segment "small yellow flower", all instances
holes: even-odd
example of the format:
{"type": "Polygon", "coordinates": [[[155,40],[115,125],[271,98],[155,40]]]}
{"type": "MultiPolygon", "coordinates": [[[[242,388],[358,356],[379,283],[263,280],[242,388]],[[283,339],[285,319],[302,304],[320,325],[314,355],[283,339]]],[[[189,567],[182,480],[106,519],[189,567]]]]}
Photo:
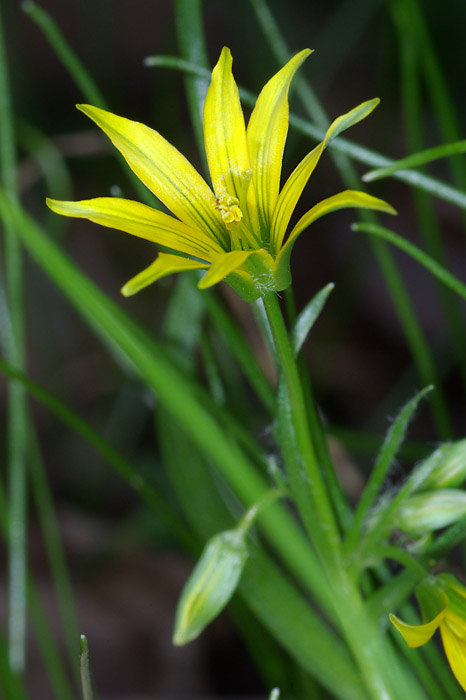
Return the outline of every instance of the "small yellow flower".
{"type": "Polygon", "coordinates": [[[225,279],[247,300],[252,301],[268,290],[281,290],[290,285],[289,259],[292,248],[299,234],[315,220],[328,213],[344,207],[360,207],[396,213],[387,203],[362,192],[346,190],[317,204],[301,217],[285,239],[289,222],[299,198],[324,149],[334,137],[369,114],[379,102],[378,98],[365,102],[333,122],[322,141],[295,168],[280,191],[281,167],[289,120],[288,91],[294,73],[311,51],[304,50],[297,54],[265,85],[258,98],[246,129],[237,86],[232,74],[232,59],[229,49],[224,48],[212,75],[204,106],[204,139],[213,191],[183,155],[157,132],[144,125],[88,105],[77,106],[105,132],[136,174],[174,216],[169,215],[137,202],[118,198],[100,198],[78,202],[46,200],[51,210],[66,216],[87,218],[99,224],[127,232],[173,250],[176,254],[160,253],[154,262],[125,285],[122,290],[123,295],[131,295],[165,275],[189,269],[207,269],[199,284],[199,288],[206,288],[225,279]]]}
{"type": "Polygon", "coordinates": [[[451,574],[442,574],[425,582],[416,587],[416,597],[420,605],[424,623],[419,625],[413,625],[405,623],[394,615],[390,614],[390,620],[403,637],[409,647],[414,648],[421,646],[429,641],[439,627],[445,652],[452,671],[462,688],[466,691],[466,588],[451,574]]]}

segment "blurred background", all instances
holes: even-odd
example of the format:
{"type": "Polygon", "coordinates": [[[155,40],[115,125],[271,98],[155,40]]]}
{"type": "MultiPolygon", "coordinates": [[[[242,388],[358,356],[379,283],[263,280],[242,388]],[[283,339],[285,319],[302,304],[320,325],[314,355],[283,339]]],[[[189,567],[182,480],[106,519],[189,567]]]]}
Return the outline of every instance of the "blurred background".
{"type": "MultiPolygon", "coordinates": [[[[101,698],[124,700],[239,697],[266,697],[266,689],[234,624],[224,615],[197,641],[180,650],[170,645],[176,599],[193,564],[168,531],[78,435],[63,425],[50,411],[32,400],[31,404],[73,582],[81,631],[88,635],[94,679],[101,698]]],[[[422,72],[430,50],[451,100],[460,134],[465,134],[466,13],[463,0],[425,0],[417,5],[424,34],[411,21],[407,3],[385,0],[271,1],[267,5],[292,53],[308,46],[315,50],[302,69],[330,120],[376,95],[382,102],[373,114],[344,136],[393,159],[449,140],[439,123],[442,99],[432,100],[432,84],[422,72]],[[409,117],[410,100],[417,99],[423,118],[414,127],[409,117]]],[[[84,98],[31,15],[31,6],[3,0],[2,9],[18,142],[20,197],[33,216],[45,225],[72,259],[104,292],[158,338],[161,333],[166,305],[176,283],[171,277],[128,300],[120,296],[119,287],[154,258],[149,244],[84,221],[60,219],[45,208],[44,198],[80,199],[117,194],[138,199],[108,140],[73,106],[84,98]]],[[[355,214],[350,210],[322,219],[300,238],[291,261],[298,310],[330,280],[337,285],[305,349],[311,379],[349,490],[356,495],[361,484],[352,464],[368,469],[376,447],[395,411],[422,385],[375,255],[365,235],[350,231],[355,214]]],[[[94,2],[46,0],[41,6],[50,14],[99,87],[111,111],[155,127],[199,168],[203,166],[193,134],[181,72],[142,63],[148,55],[180,55],[174,4],[171,0],[98,0],[94,2]]],[[[157,486],[170,504],[173,498],[161,464],[153,422],[153,400],[139,384],[126,375],[42,272],[26,259],[28,374],[84,418],[157,486]]],[[[421,439],[435,446],[441,437],[464,437],[466,410],[462,381],[436,285],[422,268],[398,251],[392,252],[436,362],[439,379],[450,408],[448,426],[437,425],[426,402],[410,434],[414,444],[421,439]]],[[[236,82],[256,93],[280,65],[265,34],[263,6],[258,2],[211,0],[202,5],[211,66],[225,44],[232,49],[236,82]]],[[[368,192],[391,202],[400,215],[384,224],[424,248],[416,195],[403,182],[389,178],[368,184],[368,192]]],[[[432,198],[432,208],[451,271],[465,279],[464,219],[450,203],[432,198]]],[[[31,498],[29,559],[53,626],[57,612],[35,506],[31,498]]],[[[303,196],[302,210],[346,187],[330,153],[326,151],[303,196]]],[[[273,364],[259,341],[250,309],[224,289],[218,291],[237,316],[273,380],[273,364]]],[[[50,697],[47,677],[31,634],[28,679],[33,700],[50,697]]],[[[291,129],[285,153],[284,174],[288,174],[315,142],[291,129]]],[[[448,164],[440,160],[423,171],[447,182],[453,182],[448,164]]],[[[257,437],[267,445],[269,425],[259,413],[250,422],[257,437]]],[[[5,380],[0,376],[1,425],[6,425],[5,380]]],[[[294,113],[310,118],[295,94],[290,105],[294,113]]],[[[371,168],[363,163],[354,163],[358,178],[371,168]]],[[[5,459],[5,440],[0,434],[1,461],[5,459]]]]}

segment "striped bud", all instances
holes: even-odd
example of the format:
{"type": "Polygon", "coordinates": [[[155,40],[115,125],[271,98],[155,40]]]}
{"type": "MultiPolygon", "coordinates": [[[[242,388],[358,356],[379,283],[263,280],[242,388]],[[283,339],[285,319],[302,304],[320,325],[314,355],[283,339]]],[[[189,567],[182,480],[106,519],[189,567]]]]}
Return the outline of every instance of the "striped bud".
{"type": "Polygon", "coordinates": [[[466,517],[466,492],[456,489],[446,489],[416,494],[406,499],[399,508],[395,520],[397,528],[414,535],[419,535],[448,526],[460,519],[466,517]]]}
{"type": "Polygon", "coordinates": [[[423,482],[422,487],[423,490],[456,487],[462,484],[466,478],[466,439],[462,439],[451,444],[451,445],[439,448],[445,452],[439,457],[439,449],[432,453],[423,463],[423,466],[430,462],[438,462],[433,468],[431,472],[423,482]]]}
{"type": "Polygon", "coordinates": [[[247,556],[246,533],[241,529],[222,532],[216,535],[208,542],[201,556],[184,588],[177,606],[173,643],[180,646],[197,638],[207,625],[220,613],[230,600],[238,584],[247,556]]]}

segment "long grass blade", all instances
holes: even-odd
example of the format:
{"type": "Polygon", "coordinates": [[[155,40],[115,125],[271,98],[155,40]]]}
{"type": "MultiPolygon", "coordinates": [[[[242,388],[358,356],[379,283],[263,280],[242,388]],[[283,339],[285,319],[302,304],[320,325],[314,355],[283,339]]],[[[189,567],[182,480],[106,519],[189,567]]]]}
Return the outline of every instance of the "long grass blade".
{"type": "MultiPolygon", "coordinates": [[[[422,152],[425,144],[424,131],[425,112],[422,101],[422,89],[420,67],[423,59],[416,33],[410,19],[410,12],[406,12],[406,4],[393,0],[392,9],[400,46],[401,86],[406,138],[409,150],[414,154],[407,159],[415,162],[420,158],[423,163],[426,157],[441,157],[442,152],[464,148],[466,151],[466,141],[459,142],[422,152]]],[[[439,219],[433,202],[427,194],[417,189],[412,189],[412,195],[420,232],[427,252],[440,264],[445,266],[447,258],[439,219]]],[[[462,313],[455,298],[441,285],[436,284],[435,288],[443,311],[451,342],[446,344],[452,347],[454,357],[462,373],[464,386],[466,387],[466,357],[464,351],[466,343],[466,331],[462,313]]]]}
{"type": "MultiPolygon", "coordinates": [[[[10,382],[8,398],[8,421],[7,428],[9,483],[9,501],[8,576],[8,643],[9,661],[13,671],[22,671],[25,665],[26,645],[26,495],[27,489],[26,466],[27,431],[28,419],[23,387],[16,382],[10,382]]],[[[5,237],[5,256],[3,278],[0,284],[0,309],[3,325],[0,331],[5,354],[12,365],[21,370],[25,364],[25,324],[24,315],[22,251],[14,230],[14,225],[7,213],[3,218],[5,237]]],[[[16,154],[7,60],[2,17],[0,7],[0,178],[7,197],[12,201],[17,201],[18,195],[16,175],[16,154]]]]}
{"type": "Polygon", "coordinates": [[[56,54],[79,89],[91,103],[103,109],[106,108],[105,100],[100,90],[76,54],[72,49],[54,20],[49,13],[36,3],[31,0],[25,0],[22,5],[23,11],[40,27],[56,54]]]}
{"type": "MultiPolygon", "coordinates": [[[[73,693],[56,644],[51,633],[49,621],[41,603],[39,594],[32,578],[28,574],[26,582],[28,612],[30,613],[40,652],[44,660],[50,682],[54,691],[56,700],[73,700],[73,693]]],[[[1,656],[6,670],[2,671],[0,662],[0,686],[3,679],[11,684],[13,694],[11,696],[12,700],[22,700],[24,696],[21,675],[12,669],[6,653],[1,656]]],[[[0,482],[0,530],[2,538],[6,542],[8,537],[9,523],[9,511],[3,486],[0,482]]],[[[10,700],[10,694],[5,696],[10,700]]]]}
{"type": "Polygon", "coordinates": [[[70,575],[61,539],[53,501],[50,491],[35,434],[31,434],[29,442],[29,459],[31,487],[35,501],[54,584],[55,593],[60,613],[63,633],[72,670],[76,670],[76,660],[78,652],[78,621],[70,575]]]}
{"type": "Polygon", "coordinates": [[[89,654],[88,641],[85,635],[80,635],[80,671],[83,700],[93,700],[94,696],[92,686],[89,662],[89,654]]]}
{"type": "Polygon", "coordinates": [[[166,504],[164,500],[150,484],[144,476],[138,473],[129,461],[93,429],[91,425],[84,420],[42,386],[33,381],[4,362],[0,359],[0,371],[24,385],[27,391],[47,408],[62,422],[91,445],[108,465],[126,482],[163,522],[167,528],[188,551],[196,550],[195,542],[186,527],[166,504]]]}
{"type": "MultiPolygon", "coordinates": [[[[104,109],[107,108],[105,99],[97,85],[62,33],[55,21],[49,13],[32,0],[25,0],[22,8],[43,32],[57,56],[64,66],[87,102],[104,109]]],[[[118,155],[118,161],[123,168],[127,176],[143,201],[155,208],[159,208],[158,200],[154,197],[128,167],[123,158],[118,155]]]]}
{"type": "MultiPolygon", "coordinates": [[[[417,43],[419,52],[422,62],[426,86],[442,137],[447,141],[456,141],[461,138],[462,132],[453,102],[448,89],[446,80],[434,47],[422,10],[422,5],[416,0],[410,0],[403,3],[403,11],[407,12],[409,17],[409,26],[411,30],[411,42],[417,43]]],[[[453,176],[461,189],[466,191],[466,162],[460,158],[452,158],[449,162],[453,176]]]]}
{"type": "MultiPolygon", "coordinates": [[[[178,43],[182,57],[186,60],[207,69],[209,65],[202,18],[202,0],[174,0],[178,43]]],[[[185,84],[189,107],[195,135],[201,156],[203,160],[206,172],[208,172],[207,163],[204,146],[203,129],[203,110],[205,98],[210,80],[210,72],[207,77],[200,75],[186,75],[185,84]]]]}
{"type": "Polygon", "coordinates": [[[390,230],[374,224],[359,223],[352,226],[352,230],[363,232],[380,238],[394,245],[402,250],[426,268],[435,277],[459,296],[466,300],[466,285],[439,264],[419,248],[402,237],[390,230]]]}
{"type": "Polygon", "coordinates": [[[364,174],[362,178],[364,182],[369,182],[390,176],[399,171],[415,168],[455,154],[460,154],[466,152],[466,140],[463,140],[423,150],[393,162],[390,166],[374,169],[364,174]]]}

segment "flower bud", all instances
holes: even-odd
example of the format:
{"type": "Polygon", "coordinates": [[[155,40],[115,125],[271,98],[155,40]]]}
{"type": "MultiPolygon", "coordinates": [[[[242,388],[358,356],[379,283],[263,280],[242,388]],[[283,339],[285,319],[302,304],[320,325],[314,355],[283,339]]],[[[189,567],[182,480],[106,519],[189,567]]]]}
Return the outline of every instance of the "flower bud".
{"type": "Polygon", "coordinates": [[[411,534],[420,535],[432,530],[443,528],[466,516],[466,492],[456,489],[441,489],[439,490],[416,494],[406,499],[399,508],[396,517],[396,526],[400,529],[411,534]]]}
{"type": "MultiPolygon", "coordinates": [[[[438,461],[426,479],[422,482],[422,490],[457,487],[462,484],[466,478],[466,439],[462,439],[451,444],[443,454],[439,461],[439,450],[434,451],[423,463],[424,465],[431,461],[434,462],[438,461]]],[[[445,450],[445,445],[442,449],[445,450]]]]}
{"type": "Polygon", "coordinates": [[[198,637],[207,625],[217,616],[230,600],[238,584],[247,557],[246,532],[241,529],[235,529],[217,534],[208,542],[201,556],[184,588],[177,606],[173,644],[181,646],[198,637]]]}

